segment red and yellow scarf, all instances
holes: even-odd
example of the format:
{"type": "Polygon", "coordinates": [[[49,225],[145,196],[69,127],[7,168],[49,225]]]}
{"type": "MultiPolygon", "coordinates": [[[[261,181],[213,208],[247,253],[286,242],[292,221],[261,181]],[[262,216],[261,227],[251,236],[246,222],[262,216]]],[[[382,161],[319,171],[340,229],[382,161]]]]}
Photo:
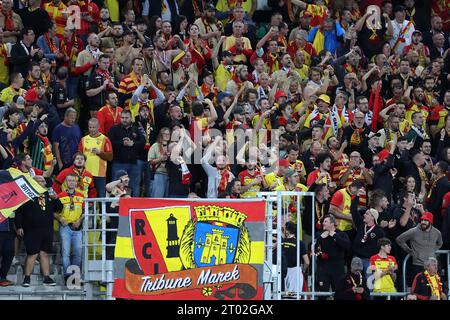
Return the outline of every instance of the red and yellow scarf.
{"type": "Polygon", "coordinates": [[[45,33],[44,36],[44,38],[51,52],[52,53],[56,53],[58,49],[57,48],[54,42],[54,39],[50,38],[48,35],[48,33],[45,33]]]}
{"type": "Polygon", "coordinates": [[[226,190],[227,185],[229,181],[230,176],[230,172],[228,169],[228,167],[223,168],[222,170],[218,169],[220,176],[221,174],[221,179],[218,188],[218,193],[225,192],[226,190]]]}
{"type": "Polygon", "coordinates": [[[45,170],[47,170],[51,167],[52,161],[54,157],[52,153],[51,145],[50,145],[48,137],[37,134],[37,138],[38,136],[44,144],[43,152],[44,158],[44,164],[45,170]]]}

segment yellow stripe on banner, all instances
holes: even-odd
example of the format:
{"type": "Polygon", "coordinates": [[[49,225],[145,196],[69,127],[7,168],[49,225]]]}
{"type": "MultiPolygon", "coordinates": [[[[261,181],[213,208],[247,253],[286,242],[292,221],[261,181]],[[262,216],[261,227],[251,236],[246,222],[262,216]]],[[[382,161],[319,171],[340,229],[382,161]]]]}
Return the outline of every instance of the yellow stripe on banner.
{"type": "Polygon", "coordinates": [[[251,242],[251,251],[250,264],[264,264],[264,241],[255,241],[251,242]]]}
{"type": "MultiPolygon", "coordinates": [[[[134,255],[132,246],[132,242],[130,237],[119,237],[118,235],[116,242],[115,253],[115,257],[120,258],[126,258],[130,259],[134,258],[134,255]]],[[[255,241],[251,243],[251,253],[250,264],[264,264],[264,241],[255,241]]]]}
{"type": "Polygon", "coordinates": [[[132,245],[131,237],[121,237],[117,236],[116,242],[115,253],[115,257],[120,258],[126,258],[133,259],[134,255],[132,245]]]}

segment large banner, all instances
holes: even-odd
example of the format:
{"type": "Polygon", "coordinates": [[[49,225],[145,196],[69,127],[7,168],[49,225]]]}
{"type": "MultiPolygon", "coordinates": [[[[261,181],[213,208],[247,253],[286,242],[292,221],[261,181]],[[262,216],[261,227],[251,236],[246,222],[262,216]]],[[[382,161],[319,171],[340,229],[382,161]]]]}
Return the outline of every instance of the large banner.
{"type": "Polygon", "coordinates": [[[222,202],[158,199],[143,199],[129,198],[120,200],[119,226],[115,252],[115,280],[113,294],[115,298],[136,299],[210,299],[214,300],[235,299],[263,299],[264,231],[265,207],[264,201],[222,202]]]}
{"type": "Polygon", "coordinates": [[[29,174],[25,174],[19,170],[14,168],[10,168],[6,170],[0,170],[0,224],[6,219],[20,206],[28,201],[33,199],[46,191],[46,190],[39,185],[29,174]]]}

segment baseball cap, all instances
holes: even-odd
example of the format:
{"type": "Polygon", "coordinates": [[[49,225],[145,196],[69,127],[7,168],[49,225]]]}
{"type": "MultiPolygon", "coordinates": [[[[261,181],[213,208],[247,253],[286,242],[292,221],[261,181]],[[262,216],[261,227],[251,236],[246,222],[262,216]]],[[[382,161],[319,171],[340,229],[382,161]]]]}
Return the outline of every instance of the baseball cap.
{"type": "Polygon", "coordinates": [[[434,217],[432,213],[430,212],[424,212],[420,218],[420,220],[424,220],[429,221],[432,225],[433,223],[434,217]]]}
{"type": "Polygon", "coordinates": [[[361,271],[365,268],[363,268],[363,264],[361,258],[357,257],[354,257],[351,262],[351,267],[352,269],[361,271]]]}
{"type": "Polygon", "coordinates": [[[416,34],[420,34],[418,35],[422,36],[422,32],[421,31],[416,29],[412,34],[412,35],[416,34]]]}
{"type": "Polygon", "coordinates": [[[275,94],[275,99],[281,98],[282,97],[286,97],[287,99],[287,96],[285,92],[281,90],[278,90],[275,94]]]}
{"type": "Polygon", "coordinates": [[[233,111],[233,114],[238,114],[243,115],[245,111],[243,107],[241,106],[236,106],[233,111]]]}
{"type": "Polygon", "coordinates": [[[379,217],[379,215],[378,211],[372,208],[370,209],[368,209],[367,212],[372,215],[375,220],[375,222],[376,224],[379,217]]]}
{"type": "Polygon", "coordinates": [[[286,159],[280,159],[278,162],[278,166],[281,167],[289,167],[290,165],[289,161],[286,159]]]}
{"type": "Polygon", "coordinates": [[[216,9],[213,3],[208,3],[206,4],[205,5],[204,10],[207,11],[215,11],[216,9]]]}
{"type": "Polygon", "coordinates": [[[329,96],[325,94],[321,94],[318,98],[318,100],[321,100],[327,103],[328,104],[330,104],[330,98],[329,96]]]}
{"type": "Polygon", "coordinates": [[[225,98],[226,97],[231,97],[232,95],[231,93],[222,91],[223,92],[218,93],[217,99],[220,104],[221,100],[225,98]]]}

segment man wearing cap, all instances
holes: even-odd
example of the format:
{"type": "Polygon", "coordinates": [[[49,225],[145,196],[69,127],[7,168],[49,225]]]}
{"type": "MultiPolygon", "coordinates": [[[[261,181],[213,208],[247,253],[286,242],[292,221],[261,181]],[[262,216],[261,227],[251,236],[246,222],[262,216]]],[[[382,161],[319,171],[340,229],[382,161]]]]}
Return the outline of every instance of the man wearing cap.
{"type": "Polygon", "coordinates": [[[370,292],[367,286],[367,281],[363,271],[363,263],[361,259],[357,257],[354,257],[351,262],[350,271],[338,282],[334,298],[336,300],[347,300],[352,301],[369,300],[370,292]]]}
{"type": "Polygon", "coordinates": [[[132,114],[132,119],[133,123],[134,123],[139,114],[140,108],[145,107],[149,109],[150,115],[150,122],[154,125],[154,115],[153,113],[154,107],[159,105],[164,102],[165,98],[164,93],[155,85],[147,74],[143,74],[140,85],[133,94],[131,98],[129,108],[132,114]],[[156,99],[149,99],[150,92],[149,94],[150,87],[156,95],[156,99]]]}
{"type": "Polygon", "coordinates": [[[322,138],[326,141],[329,137],[333,135],[337,137],[342,127],[342,123],[336,108],[330,110],[330,106],[331,102],[329,96],[325,94],[321,94],[317,99],[317,106],[308,116],[305,121],[304,127],[309,128],[318,123],[321,119],[324,123],[324,132],[322,138]]]}
{"type": "Polygon", "coordinates": [[[404,47],[411,44],[412,35],[415,30],[414,26],[412,22],[405,19],[406,17],[406,11],[405,7],[401,5],[396,5],[394,11],[395,19],[391,21],[393,28],[393,35],[390,41],[390,45],[392,49],[397,55],[402,55],[404,47]]]}
{"type": "Polygon", "coordinates": [[[206,3],[204,9],[204,14],[193,22],[199,27],[199,33],[203,40],[207,40],[210,48],[213,49],[217,45],[219,40],[222,33],[223,26],[221,22],[215,17],[215,13],[216,9],[213,3],[206,3]]]}
{"type": "Polygon", "coordinates": [[[419,55],[419,61],[421,65],[427,65],[430,61],[430,51],[428,47],[422,41],[422,32],[419,30],[415,30],[412,34],[412,41],[410,45],[405,46],[403,50],[403,54],[406,56],[410,50],[416,50],[419,55]]]}
{"type": "Polygon", "coordinates": [[[288,160],[286,159],[282,159],[278,161],[278,166],[277,170],[267,174],[264,177],[265,182],[270,191],[280,186],[283,186],[284,182],[284,177],[285,173],[289,170],[290,164],[288,160]]]}
{"type": "Polygon", "coordinates": [[[433,214],[429,212],[424,212],[420,219],[420,224],[413,228],[406,231],[397,237],[396,240],[398,244],[404,251],[412,256],[412,267],[409,271],[410,279],[418,273],[422,271],[426,260],[430,257],[435,257],[436,251],[440,249],[443,243],[442,239],[441,232],[433,226],[433,214]],[[410,246],[407,243],[409,240],[410,246]]]}
{"type": "Polygon", "coordinates": [[[356,230],[356,234],[353,243],[352,249],[353,255],[357,256],[362,259],[363,265],[363,271],[365,274],[367,269],[370,265],[370,258],[378,252],[378,240],[384,237],[385,235],[382,227],[378,225],[379,212],[372,208],[365,210],[358,210],[358,206],[360,202],[360,197],[366,195],[366,192],[364,188],[360,188],[355,196],[352,200],[350,209],[352,217],[352,220],[356,230]]]}

